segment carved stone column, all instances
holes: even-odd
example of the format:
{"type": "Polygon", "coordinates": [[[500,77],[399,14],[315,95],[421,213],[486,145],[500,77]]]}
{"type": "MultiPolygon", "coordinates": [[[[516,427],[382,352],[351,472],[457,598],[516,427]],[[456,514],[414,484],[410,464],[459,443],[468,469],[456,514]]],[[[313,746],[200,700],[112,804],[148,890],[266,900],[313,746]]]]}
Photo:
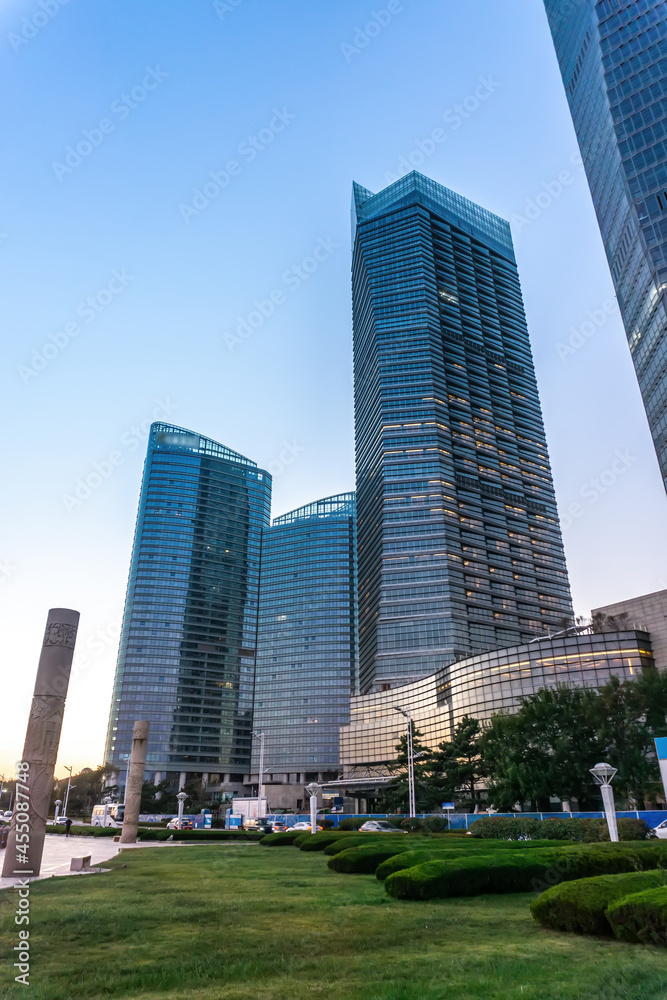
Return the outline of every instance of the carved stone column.
{"type": "Polygon", "coordinates": [[[76,611],[67,609],[51,609],[48,613],[45,633],[38,668],[22,759],[17,770],[18,779],[11,826],[3,866],[3,877],[30,877],[40,874],[48,811],[53,788],[54,771],[58,750],[65,704],[80,614],[76,611]]]}
{"type": "Polygon", "coordinates": [[[134,725],[133,738],[128,776],[124,817],[120,843],[135,843],[137,838],[138,825],[145,764],[146,760],[149,725],[149,721],[135,721],[134,725]]]}

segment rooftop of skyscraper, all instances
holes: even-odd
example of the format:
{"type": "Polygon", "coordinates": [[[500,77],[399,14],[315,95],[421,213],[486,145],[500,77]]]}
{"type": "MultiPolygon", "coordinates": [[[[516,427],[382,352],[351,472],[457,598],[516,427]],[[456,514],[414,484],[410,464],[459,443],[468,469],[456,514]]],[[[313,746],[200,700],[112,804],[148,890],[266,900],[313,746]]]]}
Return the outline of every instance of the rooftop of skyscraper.
{"type": "Polygon", "coordinates": [[[354,182],[353,186],[352,213],[353,240],[355,226],[384,214],[389,210],[418,202],[461,229],[490,243],[500,252],[514,260],[514,251],[509,222],[417,171],[412,171],[376,194],[354,182]]]}
{"type": "Polygon", "coordinates": [[[155,448],[166,447],[186,447],[188,451],[223,459],[256,468],[257,463],[213,440],[198,433],[182,427],[161,422],[156,422],[151,425],[151,437],[155,440],[155,448]]]}
{"type": "Polygon", "coordinates": [[[343,516],[355,514],[355,493],[351,492],[331,496],[315,501],[275,518],[272,522],[273,526],[292,523],[299,521],[315,518],[329,517],[338,514],[343,516]]]}

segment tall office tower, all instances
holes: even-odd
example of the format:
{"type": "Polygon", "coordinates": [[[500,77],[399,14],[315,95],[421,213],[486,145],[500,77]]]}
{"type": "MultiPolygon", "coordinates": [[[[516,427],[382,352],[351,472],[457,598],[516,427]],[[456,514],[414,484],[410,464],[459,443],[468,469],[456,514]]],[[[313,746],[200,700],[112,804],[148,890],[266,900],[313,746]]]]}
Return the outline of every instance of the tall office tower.
{"type": "Polygon", "coordinates": [[[618,300],[663,479],[667,488],[667,229],[667,2],[658,0],[544,0],[562,76],[618,300]]]}
{"type": "Polygon", "coordinates": [[[509,225],[502,219],[414,171],[375,195],[355,183],[353,191],[353,300],[360,632],[360,688],[362,693],[404,683],[472,653],[520,643],[572,620],[571,598],[532,358],[509,225]]]}
{"type": "MultiPolygon", "coordinates": [[[[323,772],[334,771],[339,762],[339,726],[349,722],[350,695],[356,689],[357,661],[356,537],[355,494],[347,493],[319,500],[275,519],[271,527],[264,531],[262,549],[254,728],[265,733],[265,770],[275,782],[302,784],[323,772]]],[[[252,769],[256,774],[259,764],[259,743],[255,740],[252,769]]],[[[277,788],[269,796],[272,803],[279,797],[277,788]]]]}
{"type": "Polygon", "coordinates": [[[105,760],[115,765],[122,785],[126,768],[121,755],[130,752],[134,720],[143,719],[150,721],[147,768],[159,780],[176,771],[181,786],[188,774],[221,774],[223,782],[241,782],[250,764],[261,531],[269,524],[271,477],[248,459],[199,434],[162,422],[151,426],[137,520],[107,740],[105,760]]]}

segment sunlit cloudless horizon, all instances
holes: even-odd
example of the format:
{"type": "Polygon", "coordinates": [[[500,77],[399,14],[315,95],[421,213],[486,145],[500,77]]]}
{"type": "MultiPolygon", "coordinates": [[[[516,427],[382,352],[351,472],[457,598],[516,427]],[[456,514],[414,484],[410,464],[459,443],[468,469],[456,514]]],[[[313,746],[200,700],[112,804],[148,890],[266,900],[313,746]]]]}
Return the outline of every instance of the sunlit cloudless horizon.
{"type": "Polygon", "coordinates": [[[350,282],[350,198],[353,179],[375,192],[412,167],[512,222],[576,611],[667,588],[667,504],[561,82],[541,0],[360,2],[157,0],[51,4],[15,2],[0,4],[0,34],[6,153],[1,167],[0,242],[4,279],[4,471],[0,588],[5,653],[0,726],[0,773],[10,774],[21,751],[46,614],[50,607],[73,607],[82,613],[77,655],[68,698],[57,771],[101,764],[148,426],[162,418],[217,440],[274,472],[273,515],[355,487],[350,282]]]}

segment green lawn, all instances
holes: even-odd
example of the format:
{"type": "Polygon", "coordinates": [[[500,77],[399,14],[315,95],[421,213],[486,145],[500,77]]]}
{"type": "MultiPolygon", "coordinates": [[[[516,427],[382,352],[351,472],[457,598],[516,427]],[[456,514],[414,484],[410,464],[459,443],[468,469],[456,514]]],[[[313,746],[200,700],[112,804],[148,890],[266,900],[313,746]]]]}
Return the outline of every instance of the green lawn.
{"type": "Polygon", "coordinates": [[[391,900],[374,876],[339,875],[327,869],[325,856],[293,849],[227,844],[218,846],[144,849],[124,852],[108,874],[46,880],[31,889],[31,975],[29,988],[13,983],[11,948],[16,942],[14,890],[0,893],[1,949],[0,996],[50,1000],[113,997],[160,1000],[190,997],[206,1000],[298,1000],[321,997],[330,1000],[544,1000],[567,997],[588,1000],[663,1000],[667,995],[667,951],[544,931],[529,915],[530,895],[505,895],[407,904],[391,900]]]}

